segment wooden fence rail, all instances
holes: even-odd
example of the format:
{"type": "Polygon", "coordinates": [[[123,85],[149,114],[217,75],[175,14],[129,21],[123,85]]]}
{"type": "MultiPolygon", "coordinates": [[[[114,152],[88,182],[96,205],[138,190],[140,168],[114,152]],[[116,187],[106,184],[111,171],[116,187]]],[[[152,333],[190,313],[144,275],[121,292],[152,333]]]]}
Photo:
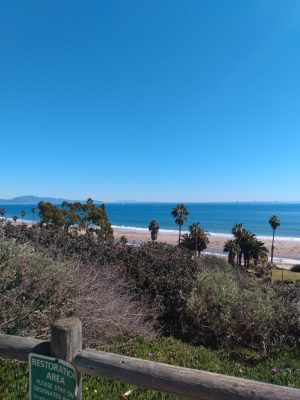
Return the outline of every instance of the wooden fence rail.
{"type": "MultiPolygon", "coordinates": [[[[77,372],[77,378],[80,386],[82,373],[125,382],[143,387],[177,395],[190,399],[209,400],[300,400],[300,390],[213,373],[163,364],[115,354],[87,349],[81,351],[81,325],[79,320],[75,318],[58,321],[53,328],[51,342],[7,335],[0,335],[0,357],[23,361],[27,361],[29,353],[35,353],[45,355],[51,355],[65,360],[73,364],[77,372]]],[[[78,400],[83,397],[79,389],[78,400]]]]}

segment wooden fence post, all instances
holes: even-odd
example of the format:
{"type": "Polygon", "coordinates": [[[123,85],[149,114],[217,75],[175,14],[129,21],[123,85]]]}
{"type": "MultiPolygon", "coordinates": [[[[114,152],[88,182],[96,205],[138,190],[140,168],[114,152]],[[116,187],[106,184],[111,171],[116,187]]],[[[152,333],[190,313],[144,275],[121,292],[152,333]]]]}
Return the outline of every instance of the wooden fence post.
{"type": "MultiPolygon", "coordinates": [[[[51,355],[56,358],[61,359],[73,365],[75,356],[82,350],[82,326],[80,321],[78,318],[72,317],[58,320],[52,328],[51,339],[51,355]]],[[[80,400],[82,399],[82,379],[81,374],[77,372],[77,380],[78,388],[77,399],[80,400]]]]}

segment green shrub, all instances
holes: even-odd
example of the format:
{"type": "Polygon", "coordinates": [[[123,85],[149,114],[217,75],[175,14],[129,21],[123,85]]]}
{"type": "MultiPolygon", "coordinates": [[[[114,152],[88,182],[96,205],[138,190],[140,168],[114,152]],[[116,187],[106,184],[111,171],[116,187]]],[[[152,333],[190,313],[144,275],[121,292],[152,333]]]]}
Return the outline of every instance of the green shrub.
{"type": "Polygon", "coordinates": [[[4,240],[3,237],[0,241],[0,310],[1,330],[6,333],[11,334],[31,334],[34,329],[35,334],[39,334],[48,329],[52,322],[65,312],[64,306],[64,298],[61,290],[59,289],[62,284],[62,276],[67,280],[71,269],[70,265],[66,263],[58,263],[43,255],[34,251],[32,247],[26,244],[21,245],[12,240],[4,240]]]}
{"type": "Polygon", "coordinates": [[[191,254],[187,249],[180,248],[164,243],[148,243],[139,247],[132,247],[126,260],[122,260],[125,264],[127,273],[132,281],[132,290],[141,295],[147,296],[149,302],[154,302],[157,306],[159,317],[159,321],[165,334],[169,334],[177,336],[181,335],[180,317],[185,311],[185,302],[184,298],[191,289],[198,269],[198,264],[192,259],[191,254]]]}
{"type": "Polygon", "coordinates": [[[202,270],[198,275],[191,293],[187,297],[186,311],[182,320],[183,335],[190,341],[197,343],[226,346],[231,345],[239,345],[260,348],[267,352],[271,347],[283,344],[295,344],[300,331],[299,329],[298,312],[296,305],[296,299],[287,298],[283,302],[283,296],[270,285],[256,278],[252,278],[244,274],[237,273],[232,267],[213,271],[206,269],[202,270]]]}
{"type": "MultiPolygon", "coordinates": [[[[148,243],[141,246],[130,246],[99,239],[92,235],[81,235],[67,231],[36,227],[29,229],[24,226],[6,225],[0,229],[5,237],[13,240],[18,247],[17,255],[10,263],[11,267],[2,271],[2,287],[12,293],[22,280],[22,270],[20,263],[44,254],[40,266],[52,264],[55,270],[71,265],[72,274],[66,290],[60,292],[59,300],[53,297],[53,301],[60,301],[63,306],[52,309],[57,310],[61,308],[63,313],[79,312],[93,340],[98,341],[97,336],[114,335],[124,332],[134,332],[147,335],[149,330],[153,335],[152,320],[156,321],[156,329],[166,335],[171,335],[192,342],[215,346],[248,346],[266,351],[275,346],[295,344],[299,335],[299,316],[297,306],[300,300],[299,284],[280,285],[271,285],[267,274],[263,271],[262,278],[250,277],[247,272],[238,270],[228,266],[224,258],[212,256],[204,256],[194,259],[194,252],[164,243],[148,243]],[[93,331],[89,323],[90,315],[96,315],[98,323],[93,331]],[[29,251],[31,256],[21,258],[22,251],[29,251]]],[[[38,276],[33,273],[33,284],[38,287],[34,281],[52,268],[37,268],[38,276]]],[[[10,252],[3,247],[0,258],[6,262],[10,252]]],[[[46,292],[43,296],[51,302],[46,292]]]]}

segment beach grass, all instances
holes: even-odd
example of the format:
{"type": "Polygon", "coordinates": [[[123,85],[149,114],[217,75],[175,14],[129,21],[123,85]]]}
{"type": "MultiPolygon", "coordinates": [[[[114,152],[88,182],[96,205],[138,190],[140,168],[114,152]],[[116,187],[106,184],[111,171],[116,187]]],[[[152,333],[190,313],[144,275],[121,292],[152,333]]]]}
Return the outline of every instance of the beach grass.
{"type": "MultiPolygon", "coordinates": [[[[130,339],[118,338],[111,343],[101,347],[102,350],[144,359],[214,372],[282,385],[300,388],[300,356],[292,352],[283,352],[267,356],[262,353],[240,349],[228,351],[208,349],[202,346],[193,346],[172,338],[152,339],[146,339],[140,338],[130,339]]],[[[83,380],[83,399],[87,400],[94,399],[113,400],[121,398],[126,391],[133,390],[129,400],[143,399],[147,400],[170,399],[177,399],[177,397],[142,389],[132,385],[125,384],[110,380],[92,377],[84,375],[83,380]]],[[[1,400],[22,400],[28,396],[28,368],[26,363],[11,361],[0,360],[0,380],[1,400]]]]}

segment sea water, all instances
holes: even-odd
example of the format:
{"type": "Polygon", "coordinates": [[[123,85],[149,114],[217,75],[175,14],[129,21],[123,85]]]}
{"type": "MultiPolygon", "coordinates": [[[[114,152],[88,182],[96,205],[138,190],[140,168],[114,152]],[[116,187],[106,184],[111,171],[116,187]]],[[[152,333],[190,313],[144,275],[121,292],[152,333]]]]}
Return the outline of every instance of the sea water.
{"type": "MultiPolygon", "coordinates": [[[[199,222],[203,229],[211,233],[221,235],[228,235],[234,223],[243,223],[244,227],[250,230],[254,233],[260,236],[272,236],[272,231],[268,222],[270,217],[275,214],[280,218],[281,224],[276,233],[277,237],[287,238],[287,240],[300,238],[300,203],[281,203],[277,202],[267,203],[260,203],[185,203],[189,211],[188,221],[183,225],[183,230],[187,230],[189,225],[193,222],[199,222]]],[[[161,234],[174,234],[178,232],[177,227],[171,214],[172,209],[176,206],[176,203],[132,203],[128,204],[108,203],[106,205],[110,221],[115,229],[136,230],[147,231],[150,220],[156,219],[159,222],[161,234]]],[[[31,210],[33,207],[37,209],[34,216],[35,221],[39,220],[37,205],[30,204],[22,205],[2,204],[0,207],[6,209],[6,218],[11,218],[16,214],[21,222],[21,211],[24,210],[26,214],[24,220],[32,221],[33,217],[31,210]]]]}

